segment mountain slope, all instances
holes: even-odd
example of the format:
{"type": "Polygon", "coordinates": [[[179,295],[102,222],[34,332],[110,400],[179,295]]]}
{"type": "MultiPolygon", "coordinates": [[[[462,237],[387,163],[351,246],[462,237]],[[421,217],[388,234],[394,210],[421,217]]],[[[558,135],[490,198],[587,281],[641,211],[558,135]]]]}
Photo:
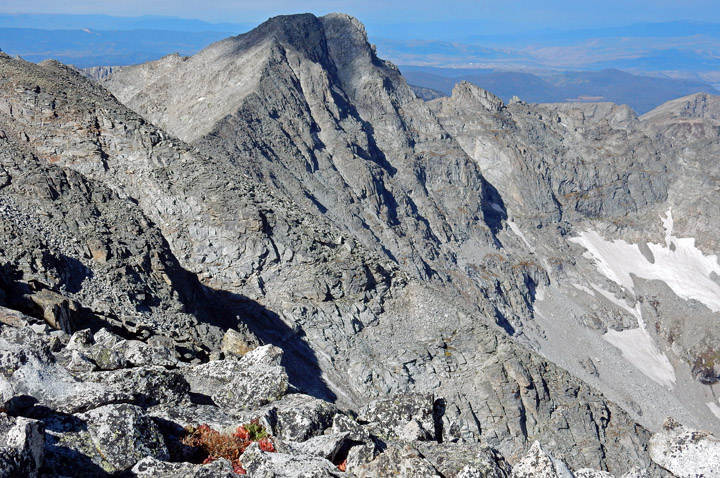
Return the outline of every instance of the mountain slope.
{"type": "MultiPolygon", "coordinates": [[[[651,463],[644,451],[649,434],[591,388],[513,341],[493,325],[493,306],[485,299],[472,308],[407,275],[326,221],[278,198],[246,177],[233,164],[201,154],[159,130],[116,102],[112,96],[71,70],[51,62],[40,66],[2,57],[3,76],[13,80],[2,87],[3,130],[13,131],[38,160],[51,163],[50,170],[78,174],[132,205],[155,225],[181,266],[194,274],[219,312],[240,317],[260,338],[285,348],[284,362],[293,385],[307,392],[356,408],[371,398],[412,391],[429,392],[444,397],[443,435],[447,440],[484,441],[504,451],[515,462],[534,438],[550,442],[576,467],[588,465],[622,471],[633,465],[647,466],[651,463]],[[477,308],[487,308],[487,316],[477,313],[477,308]]],[[[147,315],[146,322],[154,327],[160,319],[147,315]]]]}
{"type": "MultiPolygon", "coordinates": [[[[528,105],[518,100],[507,105],[493,95],[465,83],[457,87],[452,96],[425,103],[416,99],[396,68],[377,58],[358,22],[341,14],[319,18],[304,15],[272,19],[251,33],[228,39],[185,61],[171,58],[114,72],[105,85],[137,111],[254,178],[318,218],[331,221],[347,235],[394,263],[413,277],[436,286],[442,295],[471,314],[489,318],[526,347],[534,348],[613,398],[644,425],[657,430],[670,413],[690,426],[718,428],[719,409],[708,381],[718,376],[710,364],[719,345],[714,333],[717,262],[716,199],[717,178],[710,173],[717,132],[703,119],[702,125],[674,124],[666,127],[638,117],[628,108],[607,103],[528,105]],[[253,68],[222,89],[213,79],[247,64],[253,68]],[[700,274],[702,287],[682,285],[692,274],[700,274]],[[194,128],[176,118],[192,108],[194,128]],[[221,109],[206,114],[199,105],[207,101],[221,109]],[[233,88],[244,78],[249,89],[238,92],[233,88]]],[[[423,386],[412,371],[413,388],[423,386]]]]}
{"type": "Polygon", "coordinates": [[[717,94],[718,90],[706,82],[688,79],[655,77],[613,69],[605,69],[598,71],[577,71],[559,72],[539,70],[535,73],[485,69],[459,68],[440,68],[407,65],[400,67],[409,83],[415,86],[436,89],[450,96],[454,85],[462,81],[467,81],[491,92],[508,102],[513,96],[517,96],[530,103],[579,102],[584,103],[602,101],[628,105],[641,115],[663,103],[681,96],[702,91],[717,94]]]}
{"type": "MultiPolygon", "coordinates": [[[[472,313],[489,317],[523,344],[537,350],[605,392],[645,425],[657,429],[669,413],[692,426],[719,427],[712,389],[695,378],[711,374],[706,364],[718,346],[710,325],[718,318],[714,305],[717,244],[712,229],[718,207],[704,191],[717,187],[716,178],[696,173],[708,167],[707,147],[716,148],[711,129],[704,138],[688,138],[685,149],[676,144],[674,133],[637,118],[629,108],[608,104],[550,105],[505,104],[494,96],[468,84],[458,86],[452,97],[425,103],[416,100],[396,69],[376,57],[357,21],[338,14],[319,19],[309,16],[282,17],[270,20],[250,35],[225,40],[240,45],[268,44],[261,74],[251,71],[254,89],[236,96],[229,90],[216,90],[208,79],[222,73],[209,63],[200,72],[177,62],[169,72],[159,63],[124,68],[112,75],[106,85],[139,112],[172,130],[174,118],[162,105],[177,103],[181,109],[193,94],[239,109],[214,124],[206,120],[189,139],[199,148],[239,168],[319,218],[329,218],[361,243],[392,260],[414,277],[435,284],[450,300],[472,313]],[[159,88],[152,85],[139,92],[125,85],[149,84],[153,69],[164,86],[168,78],[196,75],[197,81],[159,88]],[[700,270],[705,286],[694,292],[675,280],[675,268],[681,278],[700,270]],[[685,333],[695,323],[700,333],[685,333]],[[695,258],[683,263],[685,253],[695,258]]],[[[217,64],[243,63],[248,52],[241,47],[217,64]]],[[[226,46],[221,42],[198,56],[215,55],[226,46]]],[[[422,383],[413,375],[414,388],[422,383]]]]}

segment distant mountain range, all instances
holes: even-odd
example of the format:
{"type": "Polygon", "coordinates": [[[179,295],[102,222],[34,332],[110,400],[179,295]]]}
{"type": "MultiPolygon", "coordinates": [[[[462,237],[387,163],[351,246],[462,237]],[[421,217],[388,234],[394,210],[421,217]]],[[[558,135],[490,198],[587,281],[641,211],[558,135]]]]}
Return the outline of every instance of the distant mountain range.
{"type": "Polygon", "coordinates": [[[148,30],[55,30],[0,28],[0,48],[8,54],[17,55],[28,61],[38,62],[50,58],[82,68],[103,65],[123,65],[134,64],[157,59],[170,53],[178,53],[182,55],[192,55],[206,46],[236,33],[228,32],[199,32],[148,30]]]}
{"type": "MultiPolygon", "coordinates": [[[[720,25],[689,22],[651,23],[612,28],[565,31],[557,30],[498,32],[497,27],[474,20],[450,24],[445,22],[369,25],[368,32],[380,55],[399,65],[411,84],[428,90],[415,89],[422,97],[447,96],[458,81],[465,80],[483,87],[506,100],[515,95],[529,102],[608,101],[629,105],[640,114],[668,100],[700,91],[717,94],[720,86],[720,25]]],[[[150,61],[172,53],[188,56],[219,40],[250,30],[255,23],[215,23],[161,16],[117,17],[105,15],[18,15],[0,14],[0,50],[36,62],[51,58],[82,68],[97,66],[120,66],[150,61]]]]}
{"type": "Polygon", "coordinates": [[[208,45],[227,37],[248,31],[255,23],[228,23],[216,24],[195,20],[160,16],[116,17],[106,15],[34,14],[24,14],[18,15],[0,14],[0,49],[11,55],[18,55],[29,61],[37,62],[50,58],[79,67],[134,64],[157,59],[171,53],[178,53],[182,55],[192,55],[208,45]]]}
{"type": "Polygon", "coordinates": [[[586,72],[546,72],[538,74],[487,69],[473,69],[425,67],[424,66],[400,66],[403,74],[419,96],[428,99],[443,95],[449,96],[457,83],[464,80],[490,91],[506,101],[515,96],[519,96],[522,100],[533,103],[582,102],[610,102],[628,105],[638,113],[642,114],[669,100],[699,92],[720,94],[718,90],[706,82],[695,80],[661,78],[642,75],[635,75],[615,69],[586,72]]]}
{"type": "Polygon", "coordinates": [[[237,23],[212,23],[191,19],[149,15],[134,17],[119,17],[107,15],[73,14],[0,14],[0,28],[28,28],[44,30],[81,30],[85,29],[102,30],[160,30],[190,32],[206,32],[211,31],[234,32],[238,33],[248,31],[257,24],[253,22],[237,23]]]}
{"type": "Polygon", "coordinates": [[[636,73],[661,73],[666,76],[701,79],[705,81],[720,83],[720,25],[716,24],[679,21],[662,23],[639,24],[622,27],[571,31],[548,30],[510,34],[472,33],[468,27],[461,24],[452,38],[439,34],[438,28],[404,33],[402,29],[377,29],[374,38],[380,52],[395,63],[458,68],[495,68],[521,70],[533,69],[586,70],[621,69],[636,73]]]}

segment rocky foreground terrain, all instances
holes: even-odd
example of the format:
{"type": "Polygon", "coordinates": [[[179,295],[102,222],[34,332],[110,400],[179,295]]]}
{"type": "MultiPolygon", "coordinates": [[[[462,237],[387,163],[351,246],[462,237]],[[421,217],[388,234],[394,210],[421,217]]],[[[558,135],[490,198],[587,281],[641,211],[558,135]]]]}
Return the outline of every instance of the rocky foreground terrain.
{"type": "Polygon", "coordinates": [[[54,60],[37,64],[0,56],[0,388],[3,402],[0,467],[5,476],[289,476],[635,477],[720,475],[720,404],[717,400],[720,300],[718,157],[720,150],[720,100],[705,94],[675,100],[639,118],[627,107],[605,104],[528,105],[516,98],[509,104],[468,83],[457,84],[452,96],[425,102],[417,98],[395,67],[376,56],[360,23],[349,16],[278,16],[249,33],[221,41],[190,58],[175,56],[137,66],[117,68],[99,84],[54,60]]]}

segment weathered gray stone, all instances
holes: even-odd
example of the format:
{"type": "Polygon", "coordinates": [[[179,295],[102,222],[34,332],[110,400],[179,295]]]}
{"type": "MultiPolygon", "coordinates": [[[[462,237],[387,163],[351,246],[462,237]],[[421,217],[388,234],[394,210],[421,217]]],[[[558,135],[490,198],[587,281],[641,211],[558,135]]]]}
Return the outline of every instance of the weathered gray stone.
{"type": "Polygon", "coordinates": [[[435,438],[434,434],[435,423],[433,410],[434,400],[432,395],[416,394],[402,394],[388,399],[373,401],[361,410],[358,416],[358,421],[371,423],[370,428],[377,436],[389,438],[401,438],[407,441],[430,439],[435,438]]]}
{"type": "Polygon", "coordinates": [[[145,366],[118,370],[94,372],[78,376],[87,382],[101,383],[119,390],[126,390],[133,396],[135,403],[144,406],[151,406],[159,404],[178,404],[186,398],[187,393],[190,389],[180,370],[169,370],[160,366],[145,366]]]}
{"type": "Polygon", "coordinates": [[[614,475],[604,471],[595,470],[586,468],[576,470],[574,474],[575,478],[615,478],[614,475]]]}
{"type": "Polygon", "coordinates": [[[663,425],[663,429],[651,437],[649,445],[649,452],[653,461],[676,476],[683,478],[706,476],[720,476],[720,441],[710,433],[694,430],[684,427],[672,418],[668,418],[663,425]]]}
{"type": "Polygon", "coordinates": [[[424,429],[421,423],[417,419],[413,419],[406,424],[398,434],[398,438],[402,441],[411,442],[433,439],[434,437],[432,433],[424,429]]]}
{"type": "Polygon", "coordinates": [[[166,347],[159,345],[152,345],[136,340],[130,340],[117,343],[114,348],[122,353],[125,359],[131,364],[135,366],[147,366],[151,365],[171,367],[176,366],[178,361],[173,352],[166,347]]]}
{"type": "Polygon", "coordinates": [[[71,335],[69,340],[66,345],[66,349],[71,350],[82,350],[87,348],[94,344],[94,339],[93,335],[89,329],[83,329],[75,332],[71,335]]]}
{"type": "Polygon", "coordinates": [[[573,474],[563,462],[551,456],[541,446],[537,441],[533,443],[528,452],[512,469],[511,478],[573,478],[573,474]]]}
{"type": "Polygon", "coordinates": [[[230,383],[216,391],[211,397],[216,404],[224,409],[238,411],[255,409],[272,402],[278,400],[284,396],[288,388],[288,379],[287,375],[282,367],[257,365],[238,372],[230,383]]]}
{"type": "Polygon", "coordinates": [[[463,472],[467,477],[480,476],[484,478],[508,478],[511,473],[511,467],[501,455],[483,443],[450,443],[422,442],[412,444],[424,458],[433,465],[442,476],[463,476],[463,472]]]}
{"type": "Polygon", "coordinates": [[[277,347],[265,346],[256,349],[246,355],[240,360],[218,360],[188,368],[184,371],[184,375],[190,386],[192,391],[210,396],[216,404],[230,411],[239,411],[258,408],[282,397],[288,389],[288,377],[283,368],[278,365],[283,353],[277,347]]]}
{"type": "Polygon", "coordinates": [[[301,442],[318,435],[331,426],[337,410],[335,406],[329,403],[306,395],[292,394],[286,396],[274,405],[276,418],[276,422],[274,426],[275,434],[280,438],[292,441],[301,442]]]}
{"type": "Polygon", "coordinates": [[[137,406],[126,404],[102,406],[80,415],[79,418],[87,421],[90,438],[103,459],[113,470],[125,470],[131,468],[144,457],[149,456],[162,460],[169,459],[168,451],[163,438],[156,424],[137,406]]]}
{"type": "Polygon", "coordinates": [[[415,450],[408,445],[403,446],[394,444],[389,446],[386,450],[376,458],[372,462],[354,467],[352,471],[355,475],[361,478],[379,477],[428,478],[440,477],[436,469],[415,450]]]}
{"type": "MultiPolygon", "coordinates": [[[[13,409],[37,405],[47,407],[65,413],[77,413],[111,403],[132,401],[132,396],[126,393],[97,383],[83,383],[74,378],[65,368],[54,362],[49,346],[38,337],[30,328],[4,330],[0,343],[0,371],[5,378],[4,397],[9,395],[31,397],[32,402],[26,403],[22,400],[12,400],[6,405],[13,409]]],[[[87,362],[81,361],[87,367],[87,362]]]]}
{"type": "Polygon", "coordinates": [[[651,474],[645,469],[634,468],[629,471],[623,474],[620,478],[651,478],[651,474]]]}
{"type": "Polygon", "coordinates": [[[70,359],[65,366],[69,371],[74,373],[89,372],[95,370],[97,367],[95,363],[88,357],[84,354],[78,350],[71,350],[70,359]]]}
{"type": "Polygon", "coordinates": [[[370,441],[370,432],[363,426],[353,419],[344,414],[337,414],[333,417],[332,432],[336,434],[343,433],[348,433],[348,438],[355,441],[367,442],[370,441]]]}
{"type": "Polygon", "coordinates": [[[227,460],[222,458],[215,460],[208,464],[204,465],[200,465],[188,463],[173,463],[162,461],[152,457],[146,457],[136,463],[132,470],[135,476],[142,478],[236,478],[237,474],[233,470],[231,463],[227,460]]]}
{"type": "Polygon", "coordinates": [[[5,430],[0,442],[0,476],[7,477],[24,477],[33,478],[37,477],[43,464],[45,435],[44,428],[40,422],[22,417],[10,420],[5,415],[2,421],[8,421],[12,423],[3,423],[3,429],[9,424],[9,429],[5,430]]]}
{"type": "Polygon", "coordinates": [[[291,478],[308,478],[313,477],[326,478],[343,476],[334,465],[328,460],[310,455],[264,452],[254,443],[240,457],[240,461],[244,469],[252,476],[279,476],[291,478]]]}
{"type": "MultiPolygon", "coordinates": [[[[282,442],[288,449],[300,454],[311,455],[321,457],[334,462],[337,454],[348,440],[349,432],[338,434],[334,433],[313,437],[301,443],[286,442],[282,442]]],[[[283,448],[278,445],[278,451],[283,452],[283,448]]]]}
{"type": "Polygon", "coordinates": [[[374,444],[363,444],[361,445],[353,446],[348,451],[348,455],[346,461],[346,471],[352,472],[360,466],[372,462],[380,452],[374,444]]]}
{"type": "Polygon", "coordinates": [[[261,365],[270,366],[280,366],[283,355],[283,350],[277,346],[269,345],[266,345],[257,347],[243,356],[240,361],[240,366],[249,368],[249,367],[261,365]]]}

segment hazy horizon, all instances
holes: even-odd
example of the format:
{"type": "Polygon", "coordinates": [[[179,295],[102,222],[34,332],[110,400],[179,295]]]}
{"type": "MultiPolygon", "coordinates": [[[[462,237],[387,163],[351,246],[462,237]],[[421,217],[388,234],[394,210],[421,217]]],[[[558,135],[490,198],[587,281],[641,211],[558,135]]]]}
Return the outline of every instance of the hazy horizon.
{"type": "Polygon", "coordinates": [[[623,1],[613,0],[581,4],[565,0],[554,0],[540,4],[526,0],[506,1],[493,0],[483,1],[453,0],[443,3],[442,9],[436,2],[425,0],[389,2],[345,0],[335,1],[315,0],[298,3],[285,0],[264,3],[260,5],[254,2],[207,1],[200,4],[186,0],[173,1],[163,0],[151,2],[135,0],[120,2],[104,0],[74,0],[50,4],[44,0],[5,0],[0,8],[0,14],[103,14],[112,16],[135,17],[150,15],[164,16],[215,23],[244,23],[257,24],[275,15],[307,12],[321,15],[332,12],[348,13],[360,19],[372,34],[372,29],[386,29],[395,25],[432,26],[433,30],[446,28],[445,34],[462,33],[466,29],[474,28],[476,34],[517,34],[532,30],[571,30],[616,27],[640,23],[654,23],[676,21],[693,21],[707,23],[720,23],[720,9],[715,1],[701,0],[679,1],[647,0],[623,1]]]}

